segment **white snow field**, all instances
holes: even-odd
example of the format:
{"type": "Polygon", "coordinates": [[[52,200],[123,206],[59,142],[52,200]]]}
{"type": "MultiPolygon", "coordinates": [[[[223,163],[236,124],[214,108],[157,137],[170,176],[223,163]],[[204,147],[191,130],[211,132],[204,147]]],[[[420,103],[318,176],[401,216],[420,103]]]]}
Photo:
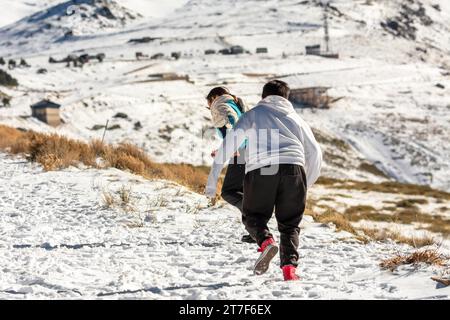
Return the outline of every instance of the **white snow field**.
{"type": "Polygon", "coordinates": [[[450,299],[450,288],[441,287],[429,279],[433,275],[441,275],[444,271],[441,267],[405,266],[394,272],[379,270],[380,261],[400,252],[409,252],[411,247],[387,243],[360,244],[348,233],[335,231],[333,227],[312,222],[311,216],[305,216],[302,223],[299,273],[302,278],[300,282],[284,283],[276,257],[266,275],[256,276],[252,275],[252,266],[258,255],[255,245],[240,243],[240,237],[243,231],[237,210],[227,205],[208,208],[205,198],[168,181],[151,181],[117,170],[100,170],[81,168],[71,168],[63,171],[45,172],[37,165],[31,164],[20,158],[0,154],[0,202],[2,210],[0,217],[0,299],[42,299],[53,298],[78,299],[316,299],[450,299]],[[131,186],[131,203],[139,213],[127,212],[118,208],[105,208],[102,199],[104,191],[114,192],[131,186]]]}
{"type": "MultiPolygon", "coordinates": [[[[333,0],[329,12],[332,51],[339,52],[339,60],[305,55],[305,45],[323,44],[322,0],[232,0],[126,0],[122,1],[0,0],[0,56],[6,60],[25,58],[31,67],[8,70],[8,65],[0,66],[20,82],[17,87],[0,87],[0,92],[12,96],[11,107],[0,107],[0,124],[27,130],[57,133],[85,141],[102,138],[102,126],[109,120],[106,143],[130,142],[142,148],[157,162],[211,165],[210,153],[219,143],[219,138],[204,138],[212,127],[204,97],[213,86],[226,85],[252,107],[259,101],[263,84],[271,78],[281,78],[294,88],[327,86],[334,101],[329,109],[297,109],[312,126],[324,151],[323,177],[376,183],[394,180],[450,191],[450,41],[450,3],[446,0],[333,0]],[[31,117],[30,105],[44,98],[60,103],[63,123],[55,129],[31,117]],[[106,54],[103,63],[93,60],[82,68],[49,62],[49,58],[62,59],[69,54],[106,54]],[[204,54],[207,49],[218,50],[241,44],[249,52],[238,55],[204,54]],[[153,81],[158,73],[176,73],[187,80],[153,81]],[[267,47],[268,54],[254,54],[257,47],[267,47]],[[171,58],[172,52],[181,52],[180,59],[171,58]],[[138,51],[148,57],[136,59],[138,51]],[[163,58],[149,58],[163,52],[163,58]],[[147,38],[143,43],[129,42],[147,38]]],[[[98,170],[81,166],[60,171],[47,172],[22,158],[0,153],[0,299],[60,298],[235,299],[450,299],[450,291],[429,279],[434,275],[449,274],[448,267],[404,266],[393,272],[380,270],[379,262],[396,254],[412,252],[414,248],[388,241],[363,244],[350,234],[336,231],[333,225],[321,225],[306,215],[302,224],[299,271],[301,282],[285,283],[275,260],[268,273],[260,277],[252,276],[252,265],[257,256],[256,246],[239,242],[244,231],[237,210],[223,203],[208,208],[205,198],[169,181],[150,181],[116,169],[98,170]],[[130,189],[132,207],[105,207],[101,197],[130,189]]],[[[389,207],[401,200],[419,199],[427,200],[415,207],[423,214],[438,215],[447,223],[450,218],[450,201],[421,196],[336,188],[331,185],[315,185],[308,196],[315,201],[317,214],[329,207],[345,214],[347,208],[367,205],[388,215],[389,207]]],[[[361,220],[354,224],[398,230],[403,234],[434,236],[441,252],[450,254],[450,242],[440,234],[422,230],[427,226],[361,220]]]]}

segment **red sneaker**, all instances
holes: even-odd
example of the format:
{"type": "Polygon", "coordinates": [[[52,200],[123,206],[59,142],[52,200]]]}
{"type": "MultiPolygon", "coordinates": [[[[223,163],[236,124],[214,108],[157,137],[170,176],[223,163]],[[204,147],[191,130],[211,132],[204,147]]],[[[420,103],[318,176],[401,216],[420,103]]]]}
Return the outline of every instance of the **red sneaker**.
{"type": "Polygon", "coordinates": [[[268,270],[270,263],[270,262],[275,256],[278,252],[278,248],[273,238],[268,238],[263,242],[261,246],[258,250],[258,252],[262,252],[260,256],[257,260],[254,267],[254,273],[255,275],[259,275],[263,274],[268,270]]]}
{"type": "Polygon", "coordinates": [[[296,267],[292,265],[286,265],[282,267],[282,269],[285,282],[286,281],[300,280],[299,276],[296,275],[296,267]]]}

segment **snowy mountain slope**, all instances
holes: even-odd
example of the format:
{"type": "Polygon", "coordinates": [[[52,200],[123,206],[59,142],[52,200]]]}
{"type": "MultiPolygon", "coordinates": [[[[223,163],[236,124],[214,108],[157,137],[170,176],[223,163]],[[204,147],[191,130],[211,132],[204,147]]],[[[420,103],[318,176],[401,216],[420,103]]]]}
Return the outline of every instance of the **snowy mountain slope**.
{"type": "MultiPolygon", "coordinates": [[[[111,2],[119,17],[130,10],[144,16],[122,24],[119,20],[92,19],[101,2],[87,1],[87,18],[63,13],[69,2],[28,0],[28,4],[36,6],[30,18],[15,9],[26,2],[0,3],[0,10],[8,5],[21,20],[0,29],[0,57],[16,59],[25,57],[32,67],[8,70],[21,84],[16,88],[0,88],[13,98],[10,108],[0,108],[0,123],[20,128],[59,133],[87,141],[101,138],[106,120],[113,129],[106,131],[105,139],[109,144],[127,141],[142,147],[157,161],[208,165],[212,161],[208,153],[220,143],[217,137],[210,137],[210,116],[203,99],[212,86],[225,84],[252,106],[259,101],[262,84],[274,77],[285,79],[292,87],[329,86],[331,97],[338,99],[329,110],[297,110],[313,127],[324,152],[323,176],[377,182],[389,180],[380,171],[396,180],[430,185],[450,191],[450,150],[447,143],[450,127],[449,2],[444,0],[366,1],[335,0],[329,9],[332,49],[340,53],[340,60],[331,60],[304,55],[304,45],[323,43],[322,8],[319,1],[191,0],[158,1],[130,0],[111,2]],[[44,97],[61,103],[62,125],[55,129],[30,117],[29,105],[44,97]],[[107,54],[104,63],[93,61],[81,68],[47,62],[51,56],[59,60],[72,53],[107,54]],[[232,45],[242,45],[251,53],[236,56],[204,55],[206,49],[222,49],[232,45]],[[149,82],[154,74],[166,72],[189,76],[189,80],[149,82]],[[136,60],[136,51],[149,55],[164,53],[165,58],[136,60]],[[158,38],[147,43],[135,44],[128,41],[145,37],[158,38]],[[269,54],[254,55],[256,47],[268,47],[269,54]],[[182,52],[179,60],[169,58],[171,52],[182,52]],[[32,34],[48,23],[53,26],[49,29],[32,34]],[[76,36],[60,38],[71,29],[76,36]],[[44,75],[36,73],[41,67],[48,70],[44,75]]],[[[150,181],[115,169],[99,170],[81,167],[45,173],[40,166],[28,163],[23,159],[0,154],[0,266],[0,298],[125,298],[264,299],[271,298],[450,299],[449,289],[437,286],[429,277],[447,272],[448,268],[404,266],[393,273],[379,270],[381,260],[413,249],[390,241],[362,243],[346,232],[335,232],[334,226],[316,223],[307,215],[302,224],[299,272],[303,280],[295,285],[282,282],[276,258],[266,276],[254,277],[250,269],[257,255],[255,246],[240,243],[239,238],[244,231],[237,210],[221,202],[216,207],[207,207],[206,199],[168,181],[150,181]],[[117,197],[120,190],[130,190],[131,206],[105,207],[103,197],[111,193],[117,197]]],[[[421,215],[436,215],[447,221],[450,216],[448,201],[421,195],[409,195],[321,184],[309,190],[309,202],[317,214],[331,208],[342,214],[359,207],[393,217],[391,222],[361,219],[353,225],[390,230],[411,237],[432,236],[444,253],[450,254],[450,243],[418,221],[402,225],[394,214],[414,199],[421,215]]]]}
{"type": "Polygon", "coordinates": [[[58,2],[60,0],[2,0],[2,5],[9,10],[0,10],[0,27],[2,27],[13,23],[21,19],[47,7],[53,4],[58,2]]]}
{"type": "MultiPolygon", "coordinates": [[[[0,27],[2,27],[16,22],[41,10],[49,7],[55,4],[62,2],[61,0],[2,0],[2,4],[10,10],[2,10],[0,13],[0,27]]],[[[143,16],[151,18],[161,18],[171,13],[185,4],[189,0],[167,0],[163,1],[147,0],[119,0],[120,5],[143,16]]]]}
{"type": "Polygon", "coordinates": [[[5,46],[33,46],[36,41],[42,44],[49,44],[54,42],[69,41],[78,36],[85,36],[95,34],[120,28],[134,21],[141,16],[133,12],[126,8],[119,5],[116,1],[106,0],[71,0],[56,4],[37,12],[30,16],[26,17],[12,25],[3,28],[4,32],[8,34],[8,40],[2,44],[5,46]]]}
{"type": "MultiPolygon", "coordinates": [[[[330,153],[351,160],[337,164],[327,163],[326,174],[337,177],[375,179],[363,171],[347,170],[351,162],[356,169],[361,161],[373,163],[386,174],[399,181],[426,184],[450,191],[450,151],[447,146],[450,119],[448,97],[450,93],[448,28],[449,6],[445,1],[334,1],[329,11],[332,49],[341,54],[339,61],[304,55],[304,46],[323,42],[322,9],[318,1],[237,1],[214,3],[204,0],[175,3],[184,6],[159,19],[141,19],[140,23],[121,27],[113,32],[86,36],[56,43],[45,36],[36,35],[33,43],[0,47],[0,56],[16,58],[25,56],[33,68],[11,70],[22,86],[6,92],[14,97],[11,108],[0,110],[0,123],[40,130],[54,130],[28,117],[30,104],[44,97],[50,97],[63,103],[62,114],[66,123],[56,130],[83,139],[102,137],[102,130],[91,130],[105,124],[107,120],[121,127],[106,133],[107,142],[131,141],[145,148],[157,161],[184,162],[207,164],[210,160],[208,155],[219,141],[202,141],[202,135],[209,125],[209,116],[202,99],[213,85],[225,84],[253,105],[258,101],[262,85],[272,76],[277,76],[289,82],[293,88],[317,85],[331,86],[330,95],[341,99],[329,110],[299,110],[303,117],[317,129],[350,144],[353,149],[345,156],[329,147],[330,153]],[[107,58],[103,64],[93,63],[81,69],[47,64],[49,56],[61,58],[72,52],[105,53],[107,58]],[[268,47],[268,55],[245,54],[238,56],[203,55],[205,49],[221,49],[233,44],[242,45],[253,53],[257,47],[268,47]],[[189,76],[190,81],[148,82],[149,74],[172,72],[189,76]],[[182,51],[182,58],[138,61],[133,57],[137,51],[148,55],[163,53],[168,57],[173,51],[182,51]],[[143,37],[162,37],[145,44],[130,44],[128,40],[143,37]],[[50,70],[45,76],[35,73],[41,66],[50,70]],[[127,113],[129,119],[113,118],[119,112],[127,113]],[[411,19],[403,20],[399,18],[406,9],[411,19]],[[135,124],[139,121],[143,128],[135,130],[135,124]],[[397,30],[390,28],[397,23],[397,30]]],[[[20,26],[22,22],[0,29],[0,44],[12,40],[23,41],[22,37],[14,38],[11,31],[20,26]]]]}
{"type": "MultiPolygon", "coordinates": [[[[122,75],[130,71],[130,65],[137,69],[140,65],[145,66],[149,64],[148,60],[139,64],[126,62],[122,63],[104,63],[99,65],[85,66],[81,75],[77,69],[68,70],[62,65],[40,78],[47,79],[38,86],[50,91],[35,92],[15,99],[16,107],[4,111],[3,122],[18,127],[36,130],[63,133],[74,138],[82,138],[86,140],[102,138],[104,126],[109,119],[109,127],[121,126],[105,133],[105,141],[110,142],[126,141],[144,148],[155,159],[162,162],[186,162],[201,165],[210,165],[210,151],[220,143],[214,131],[210,132],[210,113],[202,104],[206,91],[202,92],[193,84],[181,81],[176,83],[154,82],[150,87],[147,83],[137,84],[126,84],[135,80],[136,72],[128,76],[122,75]],[[51,128],[35,119],[24,116],[29,112],[29,106],[38,97],[44,97],[55,99],[64,105],[62,116],[66,123],[55,129],[51,128]],[[54,82],[56,76],[61,93],[54,93],[51,85],[43,85],[47,81],[54,82]],[[97,84],[102,74],[107,74],[109,78],[102,78],[102,85],[97,84]],[[117,118],[117,114],[123,114],[126,118],[117,118]],[[214,138],[209,139],[211,132],[214,138]]],[[[332,132],[321,126],[317,126],[321,132],[318,138],[324,149],[326,164],[323,169],[324,174],[330,177],[377,181],[381,181],[385,178],[360,169],[361,164],[365,162],[364,157],[349,146],[336,147],[336,141],[332,132]],[[342,166],[346,166],[345,172],[341,172],[342,166]]],[[[181,64],[175,62],[165,61],[161,63],[149,63],[154,66],[145,72],[158,72],[163,71],[160,66],[180,68],[181,64]]],[[[254,81],[247,84],[254,91],[258,90],[259,83],[254,81]]],[[[33,87],[33,82],[26,81],[22,85],[33,87]]]]}
{"type": "Polygon", "coordinates": [[[151,18],[161,18],[166,16],[170,14],[176,10],[183,7],[189,0],[171,0],[159,1],[149,0],[145,1],[139,0],[121,0],[120,3],[123,6],[137,12],[143,16],[151,18]]]}
{"type": "MultiPolygon", "coordinates": [[[[333,227],[315,223],[306,215],[302,223],[300,251],[301,263],[298,269],[303,281],[291,284],[283,282],[276,258],[268,273],[259,277],[252,276],[251,267],[258,254],[254,245],[240,243],[238,230],[243,230],[236,209],[229,206],[206,207],[206,199],[170,182],[164,181],[150,181],[121,171],[72,168],[63,171],[45,172],[38,166],[27,162],[20,158],[0,154],[0,201],[3,213],[0,217],[0,259],[2,275],[0,279],[0,297],[8,299],[53,298],[111,299],[124,298],[157,299],[347,299],[449,299],[450,289],[437,287],[430,277],[445,272],[442,268],[421,266],[417,267],[405,266],[393,273],[380,270],[378,265],[382,259],[411,250],[406,246],[399,246],[389,242],[364,244],[359,243],[348,233],[334,231],[333,227]],[[125,187],[130,190],[132,210],[123,210],[118,207],[104,207],[102,199],[105,192],[115,193],[125,187]]],[[[320,196],[320,190],[315,188],[311,196],[320,196]]],[[[276,228],[272,221],[271,228],[276,228]]]]}

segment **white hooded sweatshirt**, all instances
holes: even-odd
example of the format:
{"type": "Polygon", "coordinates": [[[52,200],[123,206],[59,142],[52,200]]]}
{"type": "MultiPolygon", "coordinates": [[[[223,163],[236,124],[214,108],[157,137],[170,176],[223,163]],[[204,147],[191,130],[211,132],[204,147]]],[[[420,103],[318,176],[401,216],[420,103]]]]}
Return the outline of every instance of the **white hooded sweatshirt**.
{"type": "Polygon", "coordinates": [[[228,133],[217,153],[207,183],[205,194],[210,197],[215,197],[217,182],[222,169],[225,164],[243,142],[247,139],[246,162],[246,173],[269,165],[286,164],[295,164],[304,167],[306,175],[308,187],[312,186],[319,177],[322,160],[322,152],[309,126],[298,114],[288,100],[280,96],[271,95],[262,100],[252,109],[244,114],[240,119],[233,130],[228,133]]]}

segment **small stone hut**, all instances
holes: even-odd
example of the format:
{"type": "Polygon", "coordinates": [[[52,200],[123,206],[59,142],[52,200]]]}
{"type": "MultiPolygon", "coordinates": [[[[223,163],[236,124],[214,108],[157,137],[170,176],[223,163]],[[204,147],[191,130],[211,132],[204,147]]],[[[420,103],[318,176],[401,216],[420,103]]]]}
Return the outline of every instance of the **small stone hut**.
{"type": "Polygon", "coordinates": [[[306,55],[320,55],[321,53],[321,46],[319,45],[308,45],[310,46],[305,46],[306,55]]]}
{"type": "Polygon", "coordinates": [[[61,105],[48,100],[43,100],[39,102],[31,105],[32,112],[32,116],[49,125],[55,127],[61,124],[61,120],[59,110],[61,105]]]}
{"type": "Polygon", "coordinates": [[[327,93],[329,89],[328,87],[323,87],[319,86],[317,87],[312,87],[304,88],[292,89],[290,93],[289,99],[295,107],[306,108],[329,108],[330,100],[331,100],[327,93]]]}

